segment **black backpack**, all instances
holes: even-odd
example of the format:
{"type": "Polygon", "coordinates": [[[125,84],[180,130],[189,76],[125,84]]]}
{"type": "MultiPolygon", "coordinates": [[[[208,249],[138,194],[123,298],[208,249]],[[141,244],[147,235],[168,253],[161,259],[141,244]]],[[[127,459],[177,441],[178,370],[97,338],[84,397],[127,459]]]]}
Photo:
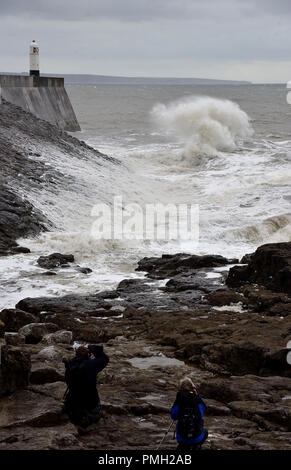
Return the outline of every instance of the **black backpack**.
{"type": "Polygon", "coordinates": [[[198,406],[197,400],[194,400],[194,402],[191,406],[187,405],[186,407],[181,407],[179,411],[177,430],[182,439],[187,440],[191,440],[196,438],[202,433],[203,429],[203,423],[200,410],[198,406]]]}

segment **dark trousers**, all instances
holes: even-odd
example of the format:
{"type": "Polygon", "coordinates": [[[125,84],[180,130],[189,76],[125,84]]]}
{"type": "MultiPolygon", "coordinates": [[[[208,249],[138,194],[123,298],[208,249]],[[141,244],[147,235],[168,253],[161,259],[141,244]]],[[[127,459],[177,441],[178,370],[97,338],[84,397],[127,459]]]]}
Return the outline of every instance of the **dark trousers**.
{"type": "Polygon", "coordinates": [[[201,447],[208,437],[208,430],[206,429],[204,429],[204,436],[202,440],[198,443],[191,444],[187,443],[179,443],[176,449],[178,452],[183,453],[192,452],[197,450],[201,450],[201,447]]]}
{"type": "Polygon", "coordinates": [[[69,419],[73,424],[78,425],[85,428],[94,423],[97,423],[101,417],[101,406],[100,402],[96,399],[95,403],[92,402],[90,407],[83,405],[84,400],[81,400],[80,397],[72,395],[69,391],[66,397],[65,402],[65,410],[68,415],[69,419]]]}

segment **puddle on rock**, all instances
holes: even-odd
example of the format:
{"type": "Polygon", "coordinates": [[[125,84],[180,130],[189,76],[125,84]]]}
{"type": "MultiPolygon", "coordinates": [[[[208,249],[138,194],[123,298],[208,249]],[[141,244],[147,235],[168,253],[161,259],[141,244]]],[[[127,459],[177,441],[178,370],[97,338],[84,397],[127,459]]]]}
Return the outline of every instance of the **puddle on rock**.
{"type": "Polygon", "coordinates": [[[139,398],[141,400],[149,402],[154,401],[158,401],[162,400],[163,401],[166,396],[166,395],[161,394],[157,394],[153,393],[154,394],[149,394],[139,398]]]}
{"type": "Polygon", "coordinates": [[[148,357],[135,357],[127,361],[130,362],[132,366],[141,369],[147,369],[153,366],[169,367],[174,366],[184,366],[184,362],[178,360],[174,358],[169,358],[165,356],[152,356],[148,357]]]}

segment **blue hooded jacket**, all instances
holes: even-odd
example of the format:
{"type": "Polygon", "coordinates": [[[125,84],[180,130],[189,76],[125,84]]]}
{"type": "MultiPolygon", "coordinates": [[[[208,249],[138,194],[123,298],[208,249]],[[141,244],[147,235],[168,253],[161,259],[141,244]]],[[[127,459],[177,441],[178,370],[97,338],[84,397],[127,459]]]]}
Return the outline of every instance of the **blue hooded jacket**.
{"type": "Polygon", "coordinates": [[[203,440],[205,433],[203,426],[203,417],[206,410],[206,405],[202,398],[198,395],[193,392],[188,392],[185,391],[177,393],[176,399],[171,410],[171,416],[173,420],[178,420],[176,428],[176,436],[178,443],[182,443],[191,444],[199,443],[203,440]],[[184,439],[182,437],[179,433],[179,420],[183,413],[183,408],[187,407],[196,406],[197,404],[200,411],[201,417],[201,426],[202,432],[196,437],[190,440],[184,439]]]}

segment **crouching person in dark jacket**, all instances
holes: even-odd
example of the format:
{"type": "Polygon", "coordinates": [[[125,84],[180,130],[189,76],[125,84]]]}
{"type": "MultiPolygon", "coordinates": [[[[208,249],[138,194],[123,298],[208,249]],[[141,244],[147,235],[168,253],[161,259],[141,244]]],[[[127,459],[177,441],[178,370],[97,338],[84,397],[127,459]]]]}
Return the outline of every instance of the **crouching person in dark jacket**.
{"type": "Polygon", "coordinates": [[[177,451],[184,452],[189,452],[200,449],[202,445],[208,437],[208,431],[204,427],[203,415],[204,415],[206,409],[206,405],[202,398],[199,396],[195,386],[190,378],[186,377],[180,381],[180,389],[177,394],[176,399],[171,410],[171,416],[173,420],[177,420],[176,433],[176,437],[178,444],[177,451]]]}
{"type": "Polygon", "coordinates": [[[64,361],[66,369],[65,378],[68,388],[65,399],[65,408],[70,420],[73,424],[77,425],[80,431],[84,430],[88,431],[94,429],[95,425],[101,417],[101,406],[97,388],[97,375],[107,366],[109,359],[103,350],[103,346],[95,345],[88,345],[88,347],[80,346],[76,351],[76,356],[70,361],[64,361]]]}

